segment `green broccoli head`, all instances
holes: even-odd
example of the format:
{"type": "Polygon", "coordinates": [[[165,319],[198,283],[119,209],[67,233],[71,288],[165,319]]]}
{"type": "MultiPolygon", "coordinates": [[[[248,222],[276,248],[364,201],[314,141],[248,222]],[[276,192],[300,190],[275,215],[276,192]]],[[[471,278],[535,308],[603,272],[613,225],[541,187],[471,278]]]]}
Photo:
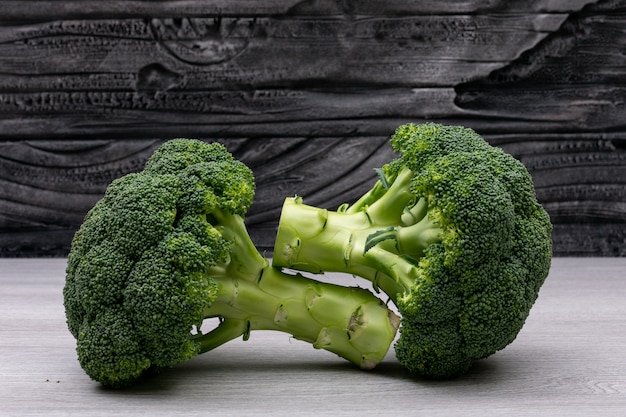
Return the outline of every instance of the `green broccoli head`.
{"type": "Polygon", "coordinates": [[[228,214],[244,214],[252,202],[255,186],[251,171],[240,162],[234,160],[222,145],[205,143],[199,140],[177,139],[166,143],[155,152],[142,172],[127,175],[111,183],[102,199],[89,212],[74,238],[68,260],[64,300],[69,331],[76,337],[79,360],[89,375],[107,385],[120,386],[132,382],[148,368],[170,366],[195,356],[200,350],[200,344],[190,337],[190,331],[202,324],[205,311],[216,297],[216,283],[205,276],[209,268],[228,259],[230,244],[219,231],[220,225],[212,223],[216,211],[228,214]],[[125,349],[102,342],[103,338],[114,340],[125,349]],[[229,175],[219,175],[222,170],[229,175]]]}
{"type": "Polygon", "coordinates": [[[224,146],[218,143],[209,143],[194,139],[178,138],[166,142],[156,149],[146,163],[144,169],[146,173],[167,174],[177,174],[188,167],[203,163],[222,162],[229,162],[234,160],[233,156],[228,151],[224,146]]]}
{"type": "Polygon", "coordinates": [[[379,179],[369,192],[351,206],[343,206],[335,212],[316,209],[302,204],[300,199],[288,199],[283,208],[275,250],[274,264],[313,272],[326,271],[348,272],[369,279],[395,302],[402,317],[401,335],[395,347],[398,360],[412,371],[432,378],[445,378],[465,372],[474,360],[486,357],[509,344],[520,331],[548,273],[551,260],[551,225],[548,215],[536,200],[532,179],[523,164],[501,150],[490,145],[471,129],[427,123],[401,126],[391,138],[391,144],[400,157],[379,169],[379,179]],[[307,232],[300,232],[304,225],[301,219],[306,219],[307,232]]]}
{"type": "Polygon", "coordinates": [[[403,335],[396,346],[397,357],[410,369],[433,376],[445,376],[462,372],[474,359],[483,358],[508,345],[520,331],[550,267],[551,255],[551,225],[547,214],[536,200],[530,175],[521,163],[499,149],[491,146],[470,129],[427,124],[422,126],[409,125],[401,127],[392,138],[392,145],[399,154],[404,166],[414,173],[411,183],[412,193],[427,200],[428,214],[441,230],[441,241],[432,244],[417,264],[419,275],[410,291],[398,297],[398,305],[405,321],[403,335]],[[445,343],[425,346],[415,342],[430,339],[423,333],[429,324],[435,324],[445,343]],[[449,362],[434,359],[449,356],[449,362]]]}

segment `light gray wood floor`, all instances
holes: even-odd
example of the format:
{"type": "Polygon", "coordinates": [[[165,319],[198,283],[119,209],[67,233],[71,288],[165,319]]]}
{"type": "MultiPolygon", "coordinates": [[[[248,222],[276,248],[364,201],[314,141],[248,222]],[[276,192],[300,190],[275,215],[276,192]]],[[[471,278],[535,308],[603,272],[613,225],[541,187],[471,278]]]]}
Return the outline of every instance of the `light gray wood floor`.
{"type": "MultiPolygon", "coordinates": [[[[163,373],[159,377],[125,391],[105,390],[84,375],[76,359],[73,338],[66,329],[61,292],[64,281],[65,259],[0,259],[0,416],[173,416],[260,415],[283,416],[349,416],[353,415],[392,416],[595,416],[626,416],[626,258],[555,258],[550,275],[524,329],[511,345],[489,358],[479,361],[468,374],[455,380],[434,382],[412,377],[398,365],[392,353],[374,371],[362,371],[330,353],[317,350],[282,333],[254,332],[248,342],[235,341],[163,373]]],[[[356,285],[354,277],[338,276],[349,285],[356,285]]]]}

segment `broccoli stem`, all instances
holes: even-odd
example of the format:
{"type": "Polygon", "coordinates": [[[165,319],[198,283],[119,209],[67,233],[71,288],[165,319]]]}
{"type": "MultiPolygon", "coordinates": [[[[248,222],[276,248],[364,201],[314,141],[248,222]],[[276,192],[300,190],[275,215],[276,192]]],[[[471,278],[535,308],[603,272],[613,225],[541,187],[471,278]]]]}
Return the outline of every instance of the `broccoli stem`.
{"type": "Polygon", "coordinates": [[[370,280],[376,289],[381,289],[395,302],[400,295],[410,290],[418,276],[416,265],[427,247],[440,239],[440,228],[427,215],[424,201],[412,202],[415,198],[407,195],[408,178],[402,170],[398,177],[385,194],[369,205],[361,205],[361,210],[331,211],[303,204],[299,197],[286,199],[283,206],[276,239],[273,262],[274,266],[301,270],[316,273],[328,271],[350,273],[370,280]],[[403,273],[397,273],[402,268],[403,273]]]}
{"type": "Polygon", "coordinates": [[[224,265],[210,269],[211,278],[218,284],[218,297],[205,312],[205,317],[219,317],[221,321],[217,328],[198,337],[202,353],[241,336],[246,340],[253,330],[274,330],[288,333],[297,339],[311,343],[315,348],[328,350],[346,359],[364,369],[371,369],[383,360],[394,338],[400,319],[384,306],[378,298],[365,289],[319,282],[300,275],[287,274],[269,265],[269,261],[259,253],[248,236],[242,217],[229,215],[223,216],[217,214],[216,218],[223,229],[223,236],[232,242],[231,260],[224,265]]]}
{"type": "MultiPolygon", "coordinates": [[[[410,183],[413,177],[412,171],[407,168],[403,168],[388,186],[384,193],[375,193],[371,197],[364,200],[360,199],[353,205],[347,208],[346,214],[366,214],[373,224],[380,226],[397,224],[405,210],[414,203],[415,197],[411,191],[410,183]]],[[[373,189],[379,188],[382,180],[378,180],[373,189]]]]}

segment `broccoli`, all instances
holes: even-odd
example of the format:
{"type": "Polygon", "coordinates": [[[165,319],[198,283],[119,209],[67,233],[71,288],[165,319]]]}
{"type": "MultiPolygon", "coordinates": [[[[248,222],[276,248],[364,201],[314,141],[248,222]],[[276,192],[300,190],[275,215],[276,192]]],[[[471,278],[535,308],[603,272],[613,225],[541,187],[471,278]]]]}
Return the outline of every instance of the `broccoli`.
{"type": "Polygon", "coordinates": [[[118,388],[130,385],[152,371],[173,366],[239,337],[246,340],[252,330],[278,330],[336,354],[365,369],[372,368],[382,360],[394,339],[400,320],[377,297],[365,289],[318,282],[298,274],[287,274],[271,266],[255,247],[245,226],[244,217],[253,200],[256,185],[251,170],[219,144],[180,138],[166,142],[154,152],[141,172],[129,174],[112,182],[101,199],[88,213],[74,237],[68,259],[63,295],[68,329],[75,338],[78,361],[88,376],[104,385],[118,388]],[[201,329],[206,318],[220,318],[212,330],[201,329]]]}
{"type": "Polygon", "coordinates": [[[409,124],[399,127],[389,140],[397,157],[377,171],[379,177],[371,189],[351,205],[344,204],[335,211],[305,205],[300,197],[286,199],[282,210],[273,258],[273,265],[317,273],[334,271],[348,273],[370,280],[377,292],[383,291],[395,304],[402,318],[399,340],[395,344],[396,358],[410,371],[429,378],[448,378],[465,373],[476,359],[484,358],[505,347],[515,339],[526,319],[550,268],[552,251],[551,233],[552,227],[548,214],[537,201],[532,179],[523,164],[500,149],[490,145],[470,128],[427,123],[419,125],[409,124]]]}

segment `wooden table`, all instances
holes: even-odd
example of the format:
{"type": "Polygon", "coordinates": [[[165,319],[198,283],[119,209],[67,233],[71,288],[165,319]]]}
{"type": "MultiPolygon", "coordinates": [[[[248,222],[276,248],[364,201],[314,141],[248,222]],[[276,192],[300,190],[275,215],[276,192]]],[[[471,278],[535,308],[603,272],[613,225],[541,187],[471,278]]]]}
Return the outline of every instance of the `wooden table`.
{"type": "MultiPolygon", "coordinates": [[[[235,341],[163,373],[157,378],[125,391],[108,390],[91,381],[82,371],[76,359],[73,339],[66,328],[61,293],[64,281],[65,259],[0,259],[0,416],[142,416],[288,415],[327,416],[369,415],[382,416],[490,416],[626,416],[626,258],[555,258],[551,273],[525,326],[515,342],[499,353],[478,362],[467,375],[451,381],[426,381],[410,376],[396,361],[392,352],[374,371],[362,371],[330,353],[314,349],[281,333],[254,332],[248,342],[235,341]]],[[[349,285],[355,285],[354,277],[340,276],[349,285]]]]}

